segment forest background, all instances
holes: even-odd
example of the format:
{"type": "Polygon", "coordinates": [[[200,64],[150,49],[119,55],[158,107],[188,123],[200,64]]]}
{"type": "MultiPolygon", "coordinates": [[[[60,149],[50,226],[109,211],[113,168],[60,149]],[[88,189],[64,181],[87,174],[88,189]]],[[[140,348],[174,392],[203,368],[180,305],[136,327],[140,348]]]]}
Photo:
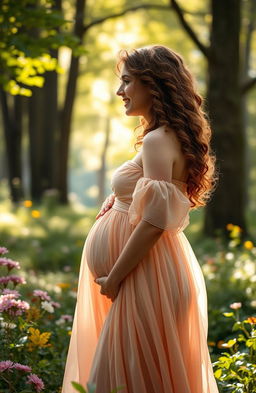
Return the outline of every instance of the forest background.
{"type": "MultiPolygon", "coordinates": [[[[221,352],[223,341],[234,340],[234,334],[223,315],[231,304],[242,304],[241,316],[255,315],[256,301],[256,248],[253,243],[256,236],[256,141],[255,131],[256,117],[256,0],[182,0],[178,1],[64,0],[20,0],[2,0],[0,7],[0,62],[1,66],[0,161],[0,245],[9,247],[14,258],[21,260],[29,283],[22,293],[29,297],[33,288],[41,287],[57,297],[62,307],[56,318],[60,321],[62,311],[73,313],[80,258],[85,238],[105,197],[111,192],[110,183],[111,176],[116,167],[136,154],[133,147],[135,140],[134,130],[139,119],[125,117],[122,101],[115,94],[119,81],[115,68],[118,51],[153,44],[166,45],[181,54],[194,76],[200,93],[206,98],[206,108],[213,130],[213,147],[216,153],[220,177],[217,189],[208,207],[191,212],[191,222],[186,232],[201,265],[207,284],[209,303],[209,346],[215,360],[221,352]]],[[[55,347],[56,363],[51,373],[56,372],[56,384],[62,382],[59,370],[63,369],[71,324],[66,324],[55,347]]],[[[51,329],[57,334],[53,319],[51,329]]],[[[47,320],[44,329],[50,329],[47,320]]],[[[44,356],[38,352],[38,361],[44,356]]],[[[229,347],[234,350],[235,342],[229,347]]]]}

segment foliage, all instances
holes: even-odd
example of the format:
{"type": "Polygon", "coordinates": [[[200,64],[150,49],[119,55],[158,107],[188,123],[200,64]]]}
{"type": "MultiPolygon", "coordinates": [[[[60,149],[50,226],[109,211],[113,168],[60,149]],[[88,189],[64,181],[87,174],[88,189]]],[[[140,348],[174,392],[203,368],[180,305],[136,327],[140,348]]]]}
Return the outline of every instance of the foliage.
{"type": "Polygon", "coordinates": [[[64,45],[78,50],[78,38],[68,32],[60,31],[60,27],[65,27],[69,21],[64,19],[61,13],[55,9],[53,0],[46,0],[39,2],[36,0],[2,0],[0,7],[0,21],[1,25],[0,36],[0,67],[1,69],[0,82],[4,89],[14,95],[21,94],[19,95],[31,96],[32,92],[30,86],[42,87],[44,81],[43,74],[48,71],[52,71],[63,72],[58,64],[57,59],[52,56],[51,49],[56,49],[64,45]]]}
{"type": "Polygon", "coordinates": [[[59,393],[63,374],[60,370],[63,370],[68,342],[71,331],[72,316],[67,313],[65,297],[62,291],[69,291],[70,283],[59,283],[58,290],[62,295],[61,304],[54,299],[45,291],[35,289],[27,294],[27,300],[21,300],[21,292],[17,291],[17,286],[26,284],[25,278],[12,273],[13,269],[20,269],[20,263],[4,256],[9,251],[4,247],[0,247],[0,269],[7,269],[6,274],[0,277],[0,324],[1,328],[0,341],[1,352],[0,365],[0,383],[1,393],[13,392],[26,393],[39,392],[44,389],[53,393],[59,393]]]}
{"type": "Polygon", "coordinates": [[[219,383],[220,391],[224,393],[256,393],[256,387],[255,383],[256,377],[256,317],[254,316],[249,317],[241,321],[239,317],[239,308],[241,307],[241,303],[237,303],[232,306],[235,312],[224,313],[225,317],[235,320],[232,331],[237,335],[221,345],[221,347],[229,350],[231,352],[224,352],[213,365],[215,369],[215,376],[219,383]]]}
{"type": "MultiPolygon", "coordinates": [[[[209,341],[216,344],[225,337],[229,335],[230,329],[226,319],[221,315],[226,309],[226,305],[238,301],[243,303],[243,311],[244,315],[250,315],[256,307],[256,289],[255,285],[256,277],[256,248],[251,240],[242,240],[242,236],[241,227],[229,223],[228,227],[230,238],[227,244],[222,239],[217,239],[216,243],[216,249],[212,249],[207,252],[205,248],[201,248],[201,254],[199,258],[202,262],[202,268],[206,282],[208,299],[209,329],[209,341]]],[[[217,345],[212,345],[212,352],[219,353],[217,345]]]]}

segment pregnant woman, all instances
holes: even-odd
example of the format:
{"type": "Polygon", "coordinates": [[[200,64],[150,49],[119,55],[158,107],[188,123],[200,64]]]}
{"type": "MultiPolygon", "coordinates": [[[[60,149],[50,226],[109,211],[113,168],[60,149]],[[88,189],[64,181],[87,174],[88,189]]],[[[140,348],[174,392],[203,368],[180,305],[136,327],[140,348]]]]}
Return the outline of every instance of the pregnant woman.
{"type": "Polygon", "coordinates": [[[207,300],[204,280],[201,270],[183,230],[189,224],[189,210],[205,204],[215,183],[214,164],[215,160],[210,148],[211,131],[202,109],[202,100],[195,89],[193,79],[180,56],[168,48],[157,45],[136,50],[121,52],[118,67],[121,82],[117,94],[123,101],[127,115],[140,116],[143,131],[136,141],[141,148],[134,159],[123,163],[114,173],[112,180],[113,194],[107,198],[86,240],[83,252],[80,271],[77,303],[63,384],[63,393],[74,393],[70,381],[76,381],[85,386],[88,382],[95,385],[95,393],[108,393],[121,386],[120,393],[218,393],[207,346],[207,300]]]}

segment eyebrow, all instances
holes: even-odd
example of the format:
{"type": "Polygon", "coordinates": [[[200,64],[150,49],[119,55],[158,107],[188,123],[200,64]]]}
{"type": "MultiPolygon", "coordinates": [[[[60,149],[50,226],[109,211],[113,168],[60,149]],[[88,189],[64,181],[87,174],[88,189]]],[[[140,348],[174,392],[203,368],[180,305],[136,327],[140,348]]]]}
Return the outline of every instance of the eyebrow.
{"type": "Polygon", "coordinates": [[[127,74],[123,74],[121,77],[121,79],[125,78],[126,77],[131,77],[131,76],[127,74]]]}

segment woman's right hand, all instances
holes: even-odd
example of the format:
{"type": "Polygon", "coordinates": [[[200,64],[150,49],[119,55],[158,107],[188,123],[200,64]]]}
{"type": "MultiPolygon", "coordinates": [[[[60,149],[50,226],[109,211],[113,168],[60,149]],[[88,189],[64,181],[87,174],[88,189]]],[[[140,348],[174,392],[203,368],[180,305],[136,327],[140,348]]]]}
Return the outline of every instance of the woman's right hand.
{"type": "Polygon", "coordinates": [[[102,216],[113,206],[115,199],[115,194],[113,193],[108,196],[103,203],[98,214],[97,213],[96,219],[100,218],[102,216]]]}

